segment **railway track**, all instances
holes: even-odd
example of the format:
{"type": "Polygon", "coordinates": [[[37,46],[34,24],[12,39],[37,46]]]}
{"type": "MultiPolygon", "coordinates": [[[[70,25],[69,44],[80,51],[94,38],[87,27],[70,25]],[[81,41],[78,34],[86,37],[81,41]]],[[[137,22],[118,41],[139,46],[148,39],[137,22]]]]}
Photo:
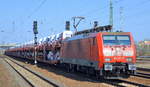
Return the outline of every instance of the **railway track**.
{"type": "MultiPolygon", "coordinates": [[[[114,85],[118,87],[119,84],[119,87],[149,87],[149,86],[142,84],[138,83],[125,80],[115,80],[115,82],[113,82],[114,85]]],[[[113,79],[113,81],[114,81],[114,80],[113,79]]]]}
{"type": "Polygon", "coordinates": [[[150,74],[139,72],[137,72],[136,75],[133,76],[135,76],[147,79],[150,79],[150,74]]]}
{"type": "Polygon", "coordinates": [[[89,81],[91,81],[99,83],[103,83],[103,84],[107,86],[105,87],[150,87],[150,85],[146,85],[139,82],[136,82],[122,79],[117,79],[111,80],[101,79],[99,80],[92,78],[91,77],[89,81]]]}
{"type": "MultiPolygon", "coordinates": [[[[91,81],[95,81],[100,83],[104,83],[105,85],[109,87],[114,87],[112,86],[117,87],[150,87],[150,83],[149,85],[142,84],[139,80],[138,82],[136,81],[137,77],[146,79],[150,79],[150,74],[143,73],[139,72],[138,71],[136,75],[133,76],[135,76],[135,80],[131,81],[133,80],[130,80],[130,78],[126,79],[115,79],[111,80],[101,79],[96,79],[92,77],[92,78],[89,76],[88,77],[89,79],[90,77],[91,81]]],[[[86,75],[82,75],[83,77],[87,77],[86,75]]],[[[79,75],[81,75],[80,73],[79,75]]]]}
{"type": "MultiPolygon", "coordinates": [[[[82,77],[85,78],[89,79],[89,81],[99,83],[103,83],[103,84],[107,86],[105,87],[114,87],[112,86],[117,87],[150,87],[150,85],[148,85],[140,84],[140,80],[139,82],[130,81],[125,79],[126,80],[98,80],[94,78],[88,77],[85,75],[80,74],[79,73],[74,73],[77,74],[79,74],[79,76],[82,78],[82,77]]],[[[137,73],[143,75],[147,75],[147,76],[150,74],[141,73],[137,73]]],[[[60,87],[58,86],[52,86],[55,87],[60,87]]],[[[43,62],[41,65],[42,66],[43,66],[43,62]]],[[[14,60],[12,61],[16,61],[16,62],[18,61],[14,60]]],[[[144,79],[148,79],[150,78],[146,78],[144,79]]],[[[64,72],[66,71],[64,70],[63,70],[64,72]]],[[[40,64],[38,65],[40,66],[40,64]]],[[[55,68],[57,67],[53,67],[55,68]]],[[[54,69],[56,70],[58,69],[54,69]]],[[[70,72],[69,74],[71,74],[70,72]]],[[[73,73],[71,73],[73,74],[75,74],[73,73]]],[[[138,75],[137,77],[139,77],[138,75]]],[[[143,76],[142,78],[144,78],[143,76]]]]}
{"type": "MultiPolygon", "coordinates": [[[[104,83],[104,85],[106,85],[108,87],[150,87],[150,85],[146,85],[139,82],[141,81],[138,82],[134,81],[131,81],[127,79],[115,79],[111,80],[103,79],[97,79],[93,77],[85,75],[78,73],[80,76],[87,77],[88,80],[89,78],[89,81],[100,83],[104,83]]],[[[150,74],[146,74],[144,75],[148,75],[150,74]]],[[[144,79],[148,79],[150,78],[146,78],[144,79]]],[[[144,74],[144,73],[143,72],[143,74],[144,74]]],[[[136,74],[136,76],[137,76],[137,75],[136,74]]],[[[139,77],[139,76],[138,75],[138,77],[139,77]]],[[[143,78],[143,77],[142,76],[142,78],[143,78]]],[[[129,79],[130,79],[130,78],[129,77],[129,79]]]]}
{"type": "Polygon", "coordinates": [[[131,78],[127,79],[121,79],[107,80],[103,79],[101,80],[97,80],[92,78],[92,80],[102,83],[104,83],[106,86],[111,87],[150,87],[150,85],[146,85],[139,82],[132,81],[128,80],[131,78]]]}
{"type": "Polygon", "coordinates": [[[130,78],[126,79],[122,80],[124,79],[112,80],[108,80],[107,84],[108,83],[118,87],[150,87],[150,85],[141,84],[141,82],[140,81],[136,82],[136,79],[139,78],[150,79],[150,73],[149,75],[150,69],[144,68],[138,68],[140,67],[137,68],[138,70],[136,74],[137,75],[133,75],[135,79],[134,80],[130,80],[130,78]],[[141,72],[142,71],[144,72],[141,72]]]}
{"type": "Polygon", "coordinates": [[[150,72],[150,69],[146,68],[137,67],[137,70],[142,71],[150,72]]]}
{"type": "Polygon", "coordinates": [[[23,66],[16,62],[11,59],[7,58],[4,58],[4,60],[18,73],[22,78],[23,76],[23,80],[24,78],[26,82],[27,81],[31,86],[32,87],[64,87],[64,86],[54,81],[44,77],[41,75],[33,71],[28,68],[23,66]]]}

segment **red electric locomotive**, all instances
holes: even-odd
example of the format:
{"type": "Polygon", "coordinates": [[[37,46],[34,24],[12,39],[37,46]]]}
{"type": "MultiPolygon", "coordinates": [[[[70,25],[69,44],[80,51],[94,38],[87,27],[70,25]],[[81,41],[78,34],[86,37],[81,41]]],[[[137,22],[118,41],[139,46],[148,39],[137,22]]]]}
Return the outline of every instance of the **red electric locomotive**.
{"type": "MultiPolygon", "coordinates": [[[[132,36],[131,33],[127,32],[96,32],[92,29],[87,31],[87,30],[80,32],[76,33],[79,35],[76,35],[64,41],[63,41],[61,49],[60,61],[63,63],[69,64],[70,69],[82,70],[88,73],[93,73],[97,75],[97,76],[101,76],[108,79],[125,78],[129,77],[130,75],[135,73],[136,67],[135,68],[136,57],[136,53],[134,41],[132,36]]],[[[95,30],[104,30],[108,31],[110,26],[105,27],[100,27],[96,29],[95,30]]]]}

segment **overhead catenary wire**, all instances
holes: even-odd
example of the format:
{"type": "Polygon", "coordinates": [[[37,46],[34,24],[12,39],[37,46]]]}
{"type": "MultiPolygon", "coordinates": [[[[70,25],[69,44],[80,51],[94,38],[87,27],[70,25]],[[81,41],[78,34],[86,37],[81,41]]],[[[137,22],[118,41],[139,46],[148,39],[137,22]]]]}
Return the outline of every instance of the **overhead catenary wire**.
{"type": "MultiPolygon", "coordinates": [[[[134,6],[132,7],[134,7],[133,9],[130,5],[129,7],[124,6],[124,11],[127,9],[134,10],[129,13],[124,12],[124,15],[125,17],[130,19],[131,18],[135,17],[137,16],[133,16],[138,13],[140,13],[137,15],[144,15],[142,12],[144,11],[141,11],[146,9],[137,9],[139,8],[143,8],[139,5],[143,5],[148,4],[148,3],[150,0],[141,0],[143,1],[136,2],[134,6]]],[[[90,10],[92,11],[84,12],[86,13],[82,15],[84,16],[85,15],[89,15],[85,17],[88,17],[90,16],[90,20],[92,20],[93,17],[94,19],[99,20],[100,18],[104,18],[100,16],[105,15],[109,13],[105,12],[104,11],[108,8],[106,7],[105,7],[101,9],[99,8],[94,9],[96,10],[90,10]],[[90,15],[93,14],[97,14],[96,16],[92,16],[90,15]],[[99,14],[100,13],[102,13],[103,14],[99,14]],[[96,18],[97,15],[99,16],[97,17],[96,18]],[[97,12],[98,12],[99,12],[98,14],[97,12]]],[[[40,0],[40,3],[36,9],[35,8],[31,15],[29,15],[30,18],[34,15],[39,11],[46,1],[47,0],[40,0]]],[[[118,4],[120,2],[125,1],[127,0],[119,0],[115,2],[113,3],[116,4],[114,3],[118,4]]],[[[17,29],[17,24],[15,25],[16,27],[17,29]]],[[[87,20],[88,18],[85,19],[87,20]]],[[[7,32],[5,29],[4,30],[7,32]]],[[[53,25],[52,23],[51,25],[53,25]]],[[[58,27],[60,27],[59,25],[58,27]]],[[[14,29],[15,31],[15,28],[14,29]]]]}
{"type": "MultiPolygon", "coordinates": [[[[80,14],[80,16],[82,16],[86,17],[86,20],[90,20],[90,24],[91,26],[91,22],[96,20],[99,21],[101,20],[100,16],[101,17],[105,16],[106,19],[106,15],[108,17],[109,16],[109,12],[106,12],[106,9],[109,9],[108,6],[105,6],[101,8],[98,8],[88,11],[84,13],[80,14]],[[91,14],[95,14],[99,16],[100,17],[91,16],[91,14]]],[[[115,5],[125,1],[126,0],[116,0],[112,2],[115,4],[115,5]]],[[[102,20],[101,23],[103,23],[102,20]]]]}
{"type": "MultiPolygon", "coordinates": [[[[124,27],[125,18],[127,18],[127,17],[130,18],[130,17],[133,18],[133,17],[131,17],[131,15],[129,15],[126,17],[125,15],[127,14],[125,14],[124,13],[122,14],[123,17],[121,18],[121,20],[118,21],[122,23],[120,23],[120,27],[119,28],[121,28],[122,27],[123,28],[124,27]]],[[[145,5],[145,4],[148,4],[150,2],[150,0],[145,0],[145,1],[142,1],[136,4],[136,6],[140,6],[141,9],[141,6],[145,5]]],[[[114,3],[116,5],[125,0],[120,0],[114,3]]],[[[101,18],[100,16],[99,17],[92,18],[93,20],[98,20],[101,18]]],[[[119,7],[125,7],[125,9],[131,9],[130,7],[126,7],[126,6],[119,6],[119,7]]],[[[135,12],[135,8],[133,10],[134,10],[134,12],[133,13],[137,13],[137,11],[135,12]]],[[[140,12],[141,14],[142,12],[140,12]]],[[[135,18],[136,16],[134,16],[135,18]]],[[[137,8],[137,7],[136,7],[137,8]]],[[[138,7],[139,8],[139,7],[138,7]]],[[[139,12],[139,11],[138,11],[139,12]]],[[[106,13],[105,13],[106,14],[106,13]]],[[[107,14],[108,14],[108,13],[107,14]]],[[[135,14],[134,14],[135,15],[135,14]]],[[[144,15],[144,14],[143,14],[144,15]]],[[[133,16],[133,15],[132,16],[133,16]]]]}
{"type": "MultiPolygon", "coordinates": [[[[146,1],[142,1],[135,5],[135,6],[141,6],[145,4],[150,2],[150,0],[144,0],[146,1]]],[[[121,2],[126,0],[119,0],[113,4],[115,4],[115,5],[120,3],[121,2]]],[[[133,10],[131,8],[125,6],[124,9],[130,9],[133,10]]],[[[100,17],[101,16],[93,18],[94,19],[99,19],[100,17]]],[[[137,8],[138,7],[136,7],[136,8],[137,8]]],[[[134,9],[135,11],[135,8],[134,9]]],[[[89,14],[88,13],[88,15],[89,15],[89,14]]],[[[128,14],[128,16],[129,16],[129,15],[128,14]]]]}
{"type": "Polygon", "coordinates": [[[32,13],[27,17],[30,18],[35,14],[35,13],[39,11],[42,6],[44,5],[47,0],[43,0],[38,7],[34,9],[32,13]]]}
{"type": "MultiPolygon", "coordinates": [[[[83,16],[87,16],[87,17],[91,15],[92,14],[99,12],[103,13],[104,12],[107,7],[108,9],[108,6],[104,6],[104,7],[100,9],[101,8],[98,8],[88,11],[79,15],[83,16]],[[102,9],[102,10],[101,11],[101,9],[102,9]]],[[[126,1],[124,0],[117,0],[113,3],[115,4],[119,4],[121,2],[126,1]]]]}

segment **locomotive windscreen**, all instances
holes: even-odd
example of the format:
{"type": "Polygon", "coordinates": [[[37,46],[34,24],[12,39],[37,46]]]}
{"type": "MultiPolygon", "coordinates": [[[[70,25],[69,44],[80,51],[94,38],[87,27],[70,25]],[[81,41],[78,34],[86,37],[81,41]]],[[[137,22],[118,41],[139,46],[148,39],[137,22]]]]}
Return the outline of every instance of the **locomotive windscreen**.
{"type": "Polygon", "coordinates": [[[103,35],[103,41],[104,45],[130,45],[131,44],[130,37],[129,35],[103,35]]]}

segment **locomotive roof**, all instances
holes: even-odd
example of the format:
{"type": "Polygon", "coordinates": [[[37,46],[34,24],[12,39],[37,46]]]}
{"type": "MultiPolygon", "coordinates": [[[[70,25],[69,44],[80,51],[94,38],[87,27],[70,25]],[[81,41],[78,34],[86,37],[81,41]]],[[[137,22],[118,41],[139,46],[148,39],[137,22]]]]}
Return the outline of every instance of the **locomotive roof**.
{"type": "Polygon", "coordinates": [[[101,32],[101,33],[109,35],[129,35],[131,33],[129,32],[101,32]]]}
{"type": "Polygon", "coordinates": [[[111,32],[112,28],[112,26],[110,25],[105,25],[107,26],[102,26],[91,28],[93,29],[88,29],[81,31],[76,32],[75,35],[85,34],[89,33],[102,32],[111,32]]]}
{"type": "Polygon", "coordinates": [[[66,41],[76,40],[81,39],[89,38],[96,37],[96,35],[102,33],[100,34],[107,35],[130,35],[130,32],[97,32],[95,33],[85,33],[77,35],[75,35],[72,37],[65,40],[66,41]]]}

